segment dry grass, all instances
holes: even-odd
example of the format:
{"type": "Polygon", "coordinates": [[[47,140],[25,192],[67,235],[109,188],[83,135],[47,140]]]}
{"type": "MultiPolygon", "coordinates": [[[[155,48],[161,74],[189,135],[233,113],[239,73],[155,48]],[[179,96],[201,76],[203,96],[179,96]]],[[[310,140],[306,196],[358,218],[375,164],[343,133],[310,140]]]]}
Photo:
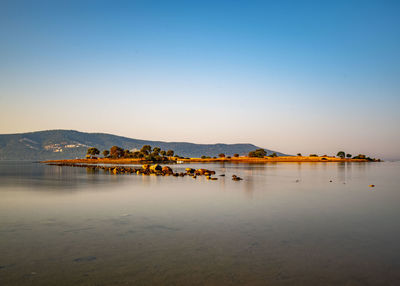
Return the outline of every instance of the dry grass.
{"type": "MultiPolygon", "coordinates": [[[[299,156],[286,156],[272,157],[256,158],[244,156],[239,157],[226,158],[215,158],[203,159],[199,158],[181,159],[173,157],[170,161],[182,161],[186,163],[197,162],[211,163],[216,162],[223,162],[246,163],[257,163],[280,162],[368,162],[364,159],[344,159],[332,157],[321,157],[299,156]]],[[[82,159],[60,160],[54,160],[44,161],[41,163],[71,163],[114,164],[140,164],[146,161],[142,159],[134,159],[130,158],[126,159],[118,159],[100,158],[98,159],[82,159]]]]}

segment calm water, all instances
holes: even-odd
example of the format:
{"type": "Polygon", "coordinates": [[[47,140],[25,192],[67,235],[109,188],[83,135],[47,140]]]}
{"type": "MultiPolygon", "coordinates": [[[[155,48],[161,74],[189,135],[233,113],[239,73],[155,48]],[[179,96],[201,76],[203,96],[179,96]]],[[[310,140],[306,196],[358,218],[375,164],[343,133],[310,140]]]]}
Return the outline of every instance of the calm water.
{"type": "MultiPolygon", "coordinates": [[[[204,178],[139,176],[135,175],[111,175],[102,171],[94,173],[82,168],[49,166],[24,162],[0,162],[0,285],[400,285],[400,163],[281,163],[260,165],[210,164],[201,166],[227,175],[216,181],[208,181],[204,178]],[[235,182],[230,179],[232,173],[244,177],[243,181],[235,182]]],[[[174,169],[184,169],[186,165],[176,165],[174,169]]]]}

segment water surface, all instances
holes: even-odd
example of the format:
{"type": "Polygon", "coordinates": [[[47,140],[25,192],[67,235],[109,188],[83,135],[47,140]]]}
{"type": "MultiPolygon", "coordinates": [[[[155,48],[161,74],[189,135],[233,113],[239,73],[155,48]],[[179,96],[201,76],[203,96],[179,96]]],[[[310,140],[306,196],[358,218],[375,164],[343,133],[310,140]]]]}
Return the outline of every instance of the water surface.
{"type": "MultiPolygon", "coordinates": [[[[140,176],[136,175],[112,175],[101,170],[96,172],[82,168],[50,166],[28,162],[0,162],[0,285],[397,285],[400,280],[400,163],[271,163],[259,165],[251,164],[213,164],[189,165],[216,170],[219,181],[209,181],[204,178],[140,176]],[[244,181],[236,182],[231,180],[232,173],[242,177],[244,181]]],[[[175,165],[174,170],[184,169],[188,165],[175,165]]]]}

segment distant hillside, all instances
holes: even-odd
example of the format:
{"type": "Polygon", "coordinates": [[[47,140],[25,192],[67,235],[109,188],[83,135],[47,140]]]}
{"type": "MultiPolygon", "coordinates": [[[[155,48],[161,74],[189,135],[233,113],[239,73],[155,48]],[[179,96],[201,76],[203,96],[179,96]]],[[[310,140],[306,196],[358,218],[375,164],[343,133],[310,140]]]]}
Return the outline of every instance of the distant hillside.
{"type": "MultiPolygon", "coordinates": [[[[203,155],[210,156],[217,156],[221,153],[228,155],[232,155],[235,153],[242,155],[246,154],[250,151],[261,148],[251,144],[198,144],[182,142],[169,142],[142,140],[101,133],[88,133],[71,130],[49,130],[35,132],[15,134],[6,134],[0,135],[0,160],[34,160],[57,159],[67,159],[85,156],[88,147],[95,147],[102,151],[116,145],[128,150],[139,149],[146,144],[166,150],[170,149],[174,150],[177,155],[188,157],[199,157],[203,155]]],[[[273,151],[264,148],[269,154],[273,151]]],[[[284,154],[277,152],[278,156],[284,154]]]]}

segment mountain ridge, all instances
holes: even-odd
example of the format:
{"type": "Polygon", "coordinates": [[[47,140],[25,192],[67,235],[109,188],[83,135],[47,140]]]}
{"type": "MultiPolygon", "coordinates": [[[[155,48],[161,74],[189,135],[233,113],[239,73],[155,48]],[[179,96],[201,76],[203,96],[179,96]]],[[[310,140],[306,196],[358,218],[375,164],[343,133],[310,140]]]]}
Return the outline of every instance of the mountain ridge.
{"type": "MultiPolygon", "coordinates": [[[[161,141],[138,139],[106,133],[96,132],[82,132],[75,130],[55,129],[20,133],[6,134],[0,134],[0,160],[36,160],[59,159],[72,159],[77,157],[81,158],[85,155],[88,147],[95,147],[102,151],[116,145],[128,150],[140,149],[141,146],[148,145],[166,150],[171,149],[175,151],[177,155],[188,157],[199,157],[203,155],[212,157],[222,153],[229,155],[237,154],[244,155],[253,150],[261,148],[253,144],[247,143],[225,144],[226,143],[204,144],[200,144],[188,142],[161,141]]],[[[269,154],[275,152],[279,155],[285,155],[281,153],[264,148],[269,154]]]]}

